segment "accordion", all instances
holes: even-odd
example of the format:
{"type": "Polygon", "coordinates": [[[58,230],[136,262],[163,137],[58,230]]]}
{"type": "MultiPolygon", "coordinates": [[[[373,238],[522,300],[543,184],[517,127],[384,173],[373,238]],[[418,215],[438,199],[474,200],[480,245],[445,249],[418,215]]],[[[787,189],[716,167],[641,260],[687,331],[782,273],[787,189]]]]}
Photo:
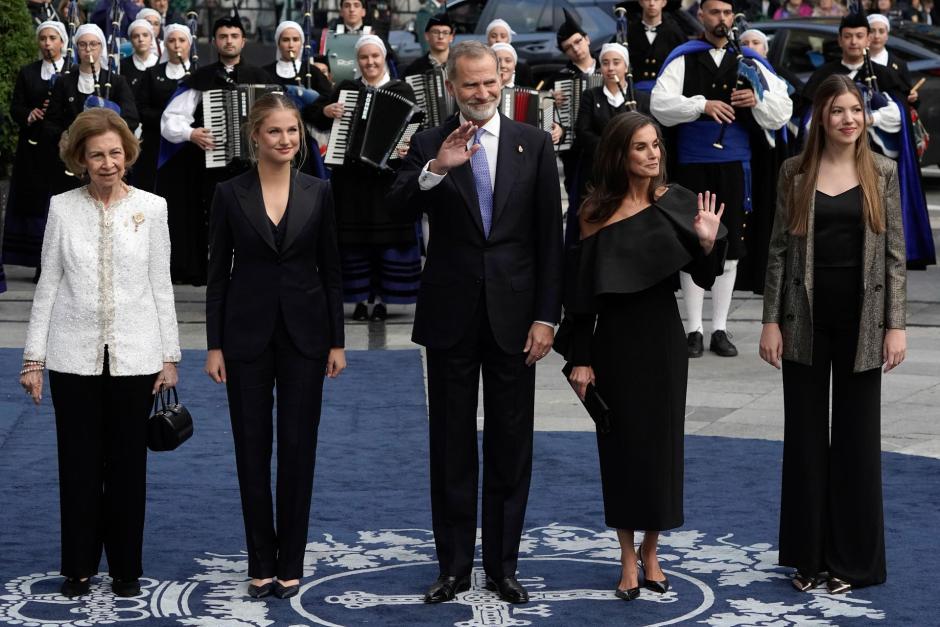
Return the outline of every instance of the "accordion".
{"type": "Polygon", "coordinates": [[[425,73],[409,76],[404,79],[414,90],[417,104],[425,113],[425,122],[427,127],[435,127],[440,125],[456,111],[454,97],[447,90],[444,83],[444,73],[439,70],[431,70],[425,73]]]}
{"type": "Polygon", "coordinates": [[[559,151],[570,150],[574,143],[576,125],[579,113],[582,94],[589,89],[603,85],[603,75],[595,73],[589,75],[560,80],[554,83],[554,92],[561,95],[561,104],[557,107],[559,123],[565,131],[565,138],[558,146],[559,151]]]}
{"type": "Polygon", "coordinates": [[[217,89],[204,92],[202,101],[203,107],[204,126],[210,131],[214,139],[215,147],[205,152],[205,160],[206,168],[222,168],[235,160],[247,158],[249,154],[248,139],[241,131],[243,125],[254,102],[261,97],[271,92],[283,92],[281,85],[269,84],[254,84],[252,85],[235,85],[230,89],[217,89]]]}
{"type": "Polygon", "coordinates": [[[551,133],[555,117],[554,101],[548,93],[526,88],[519,87],[507,88],[502,89],[500,104],[500,110],[505,116],[518,122],[526,123],[551,133]]]}
{"type": "Polygon", "coordinates": [[[326,165],[337,166],[359,161],[379,169],[388,169],[388,160],[397,159],[400,150],[405,148],[424,120],[424,114],[417,105],[401,95],[382,89],[367,88],[362,91],[341,89],[338,101],[344,105],[343,117],[334,120],[324,161],[326,165]]]}

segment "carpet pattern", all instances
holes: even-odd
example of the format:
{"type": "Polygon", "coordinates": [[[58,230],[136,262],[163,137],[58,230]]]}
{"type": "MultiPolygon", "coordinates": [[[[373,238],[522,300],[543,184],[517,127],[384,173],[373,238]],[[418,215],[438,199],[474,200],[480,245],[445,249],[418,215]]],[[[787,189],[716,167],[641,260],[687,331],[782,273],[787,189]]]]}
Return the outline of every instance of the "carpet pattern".
{"type": "MultiPolygon", "coordinates": [[[[533,598],[526,606],[509,606],[484,589],[482,570],[474,570],[474,587],[451,603],[427,607],[420,601],[424,588],[437,576],[428,497],[426,408],[419,351],[349,351],[349,369],[337,381],[327,381],[302,591],[293,601],[247,598],[247,563],[232,443],[224,391],[201,373],[202,353],[188,350],[181,365],[180,396],[196,418],[196,434],[179,451],[149,455],[144,591],[137,599],[116,599],[105,575],[94,580],[92,595],[73,601],[59,595],[58,497],[54,423],[49,398],[35,409],[16,384],[21,352],[1,349],[0,368],[9,375],[0,379],[0,594],[0,624],[69,627],[101,624],[222,626],[315,625],[643,625],[698,624],[717,626],[856,625],[936,625],[937,600],[930,582],[940,567],[936,530],[940,521],[940,461],[886,453],[883,458],[889,577],[887,584],[834,597],[821,590],[806,595],[790,588],[788,571],[775,565],[782,446],[779,442],[688,436],[686,448],[686,525],[662,536],[660,558],[674,588],[662,597],[646,591],[629,605],[612,596],[619,574],[619,550],[614,532],[604,527],[594,434],[564,432],[536,433],[534,473],[518,575],[533,598]]],[[[624,478],[624,496],[629,499],[629,485],[640,478],[624,478]]]]}

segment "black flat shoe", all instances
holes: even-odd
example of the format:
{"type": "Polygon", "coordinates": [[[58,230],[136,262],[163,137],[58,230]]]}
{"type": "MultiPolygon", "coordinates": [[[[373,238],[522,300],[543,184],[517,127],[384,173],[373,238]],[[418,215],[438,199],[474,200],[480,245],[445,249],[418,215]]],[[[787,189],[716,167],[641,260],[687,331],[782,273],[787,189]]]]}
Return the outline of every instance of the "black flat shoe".
{"type": "Polygon", "coordinates": [[[713,332],[711,336],[709,350],[719,356],[728,357],[738,356],[738,352],[734,344],[730,340],[726,331],[719,330],[713,332]]]}
{"type": "Polygon", "coordinates": [[[113,579],[111,584],[113,593],[118,597],[125,597],[123,598],[135,597],[141,594],[141,589],[139,579],[125,580],[113,579]]]}
{"type": "Polygon", "coordinates": [[[371,316],[371,320],[376,321],[383,321],[387,319],[388,315],[386,306],[382,303],[377,303],[373,308],[371,316]]]}
{"type": "Polygon", "coordinates": [[[441,574],[433,584],[429,588],[424,597],[424,602],[429,604],[445,602],[453,600],[458,593],[464,592],[470,589],[470,579],[469,575],[459,577],[441,574]]]}
{"type": "Polygon", "coordinates": [[[852,587],[851,584],[837,577],[830,576],[826,583],[827,590],[831,594],[843,594],[850,591],[852,587]]]}
{"type": "Polygon", "coordinates": [[[356,321],[367,321],[369,317],[367,305],[364,303],[358,303],[355,307],[352,315],[352,319],[356,321]]]}
{"type": "Polygon", "coordinates": [[[275,581],[270,581],[259,586],[259,585],[250,584],[248,588],[248,595],[252,598],[260,599],[271,595],[275,589],[275,581]]]}
{"type": "Polygon", "coordinates": [[[66,578],[61,587],[60,592],[63,596],[71,598],[82,596],[88,593],[90,589],[90,578],[83,581],[76,578],[66,578]]]}
{"type": "Polygon", "coordinates": [[[702,356],[704,351],[703,342],[703,336],[701,332],[695,331],[687,335],[687,340],[688,358],[698,358],[702,356]]]}
{"type": "Polygon", "coordinates": [[[640,596],[640,589],[638,586],[625,590],[620,589],[619,587],[615,589],[615,596],[625,601],[630,601],[634,600],[640,596]]]}
{"type": "Polygon", "coordinates": [[[641,559],[638,563],[638,568],[642,571],[643,579],[643,587],[659,594],[665,594],[669,589],[670,585],[667,577],[661,580],[651,580],[646,577],[645,566],[641,559]]]}
{"type": "Polygon", "coordinates": [[[299,583],[288,586],[285,586],[279,582],[275,582],[274,585],[274,595],[280,599],[287,599],[297,595],[299,591],[300,585],[299,583]]]}
{"type": "Polygon", "coordinates": [[[515,604],[527,603],[529,600],[528,593],[515,577],[504,577],[498,580],[493,579],[488,577],[486,583],[486,589],[497,592],[502,600],[508,603],[515,604]]]}
{"type": "Polygon", "coordinates": [[[790,582],[798,591],[807,592],[818,586],[827,580],[819,574],[811,575],[807,575],[797,570],[790,582]]]}

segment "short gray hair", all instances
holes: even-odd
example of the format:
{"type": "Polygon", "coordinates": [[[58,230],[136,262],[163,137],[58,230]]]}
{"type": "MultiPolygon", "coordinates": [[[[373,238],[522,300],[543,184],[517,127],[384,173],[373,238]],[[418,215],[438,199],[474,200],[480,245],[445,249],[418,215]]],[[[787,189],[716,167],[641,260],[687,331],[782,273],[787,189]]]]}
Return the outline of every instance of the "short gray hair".
{"type": "Polygon", "coordinates": [[[476,59],[486,57],[492,58],[498,70],[499,64],[498,59],[495,52],[488,46],[478,41],[472,40],[466,40],[458,43],[451,48],[448,58],[447,65],[447,80],[453,84],[455,83],[457,76],[457,61],[464,57],[472,59],[476,59]]]}

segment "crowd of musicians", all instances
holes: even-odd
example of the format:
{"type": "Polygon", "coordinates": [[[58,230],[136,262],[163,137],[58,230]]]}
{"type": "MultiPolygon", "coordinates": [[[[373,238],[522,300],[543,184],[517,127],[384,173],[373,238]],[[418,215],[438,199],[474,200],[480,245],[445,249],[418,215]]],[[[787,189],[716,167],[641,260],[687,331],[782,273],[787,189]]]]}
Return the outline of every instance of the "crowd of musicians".
{"type": "MultiPolygon", "coordinates": [[[[643,588],[662,595],[670,586],[656,556],[658,533],[683,525],[683,433],[688,360],[705,354],[704,296],[711,291],[709,351],[724,358],[738,355],[727,324],[735,288],[765,295],[760,357],[783,370],[785,439],[779,563],[796,569],[792,584],[803,591],[825,584],[833,594],[886,580],[879,458],[880,376],[905,359],[905,271],[936,263],[918,165],[917,88],[902,61],[885,49],[891,23],[881,14],[847,10],[839,26],[840,59],[820,66],[797,97],[787,70],[768,63],[766,35],[741,23],[730,0],[701,0],[697,14],[703,32],[691,40],[665,0],[629,0],[618,5],[615,41],[593,43],[575,15],[566,12],[556,43],[569,61],[558,73],[538,79],[513,46],[513,26],[499,18],[486,27],[486,42],[454,42],[454,28],[445,12],[422,16],[425,55],[401,69],[385,38],[365,25],[365,0],[344,0],[332,30],[354,70],[313,53],[307,21],[280,23],[272,63],[258,68],[241,59],[246,33],[237,12],[212,24],[213,63],[198,63],[192,25],[175,23],[161,10],[144,8],[119,28],[132,50],[116,67],[112,34],[90,22],[43,20],[35,26],[41,59],[20,70],[11,113],[21,129],[4,235],[3,262],[36,267],[37,295],[22,375],[26,391],[38,402],[48,366],[60,431],[67,434],[68,375],[156,374],[154,389],[175,383],[179,351],[173,311],[157,302],[154,356],[135,371],[121,352],[119,303],[88,313],[89,320],[104,316],[99,352],[81,359],[80,373],[51,347],[81,315],[66,316],[56,301],[75,288],[69,277],[99,249],[69,244],[67,202],[127,213],[121,245],[146,222],[159,267],[146,279],[164,293],[171,282],[207,286],[208,375],[227,385],[249,552],[250,595],[297,594],[309,511],[323,373],[336,377],[345,367],[342,303],[351,303],[353,320],[385,320],[389,304],[417,303],[413,339],[427,348],[432,518],[441,573],[425,594],[427,603],[448,601],[469,588],[477,524],[477,394],[482,370],[486,421],[483,449],[482,556],[488,586],[511,604],[529,600],[515,573],[532,463],[535,364],[554,347],[565,356],[567,378],[596,420],[606,523],[617,530],[623,557],[617,597],[634,600],[643,588]],[[272,508],[270,465],[272,437],[278,437],[277,513],[272,508]],[[247,119],[231,118],[226,93],[249,99],[247,119]],[[561,212],[559,168],[568,199],[567,218],[561,212]],[[272,433],[273,388],[277,387],[278,425],[272,433]]],[[[83,595],[104,548],[126,557],[115,592],[139,592],[142,509],[128,519],[137,531],[128,537],[90,540],[67,530],[80,519],[72,488],[63,487],[64,594],[83,595]]],[[[141,461],[124,458],[124,484],[143,481],[141,461]]],[[[60,465],[88,462],[60,437],[60,465]]],[[[103,221],[101,250],[111,251],[111,220],[103,221]]],[[[99,268],[96,281],[122,281],[99,268]]],[[[115,385],[96,391],[114,403],[115,385]]]]}

